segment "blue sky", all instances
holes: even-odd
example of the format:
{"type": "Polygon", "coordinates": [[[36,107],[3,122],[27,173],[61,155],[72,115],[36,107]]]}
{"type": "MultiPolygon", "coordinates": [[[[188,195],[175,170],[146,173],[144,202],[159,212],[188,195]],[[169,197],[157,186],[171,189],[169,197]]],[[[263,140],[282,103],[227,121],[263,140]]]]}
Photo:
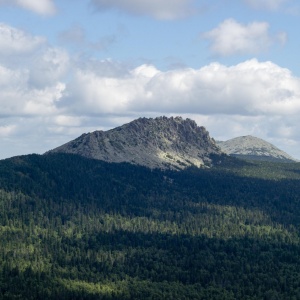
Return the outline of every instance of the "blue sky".
{"type": "Polygon", "coordinates": [[[243,135],[253,135],[267,140],[300,160],[300,65],[299,54],[300,40],[298,31],[300,20],[300,2],[292,0],[242,0],[238,1],[154,0],[0,0],[0,159],[22,154],[41,153],[60,145],[86,132],[110,129],[139,117],[149,117],[179,115],[194,119],[199,126],[205,126],[215,139],[224,140],[243,135]]]}

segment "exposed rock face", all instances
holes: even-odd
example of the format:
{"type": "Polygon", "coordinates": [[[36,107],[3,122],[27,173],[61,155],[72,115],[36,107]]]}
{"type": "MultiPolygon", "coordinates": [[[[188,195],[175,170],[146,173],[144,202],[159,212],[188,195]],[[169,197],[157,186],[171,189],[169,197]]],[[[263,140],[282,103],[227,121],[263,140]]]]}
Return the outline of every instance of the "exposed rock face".
{"type": "Polygon", "coordinates": [[[119,127],[106,131],[97,131],[82,135],[76,139],[48,152],[60,152],[78,154],[90,158],[97,159],[109,162],[126,162],[146,166],[151,168],[172,169],[182,169],[188,166],[194,165],[199,167],[203,165],[210,165],[211,161],[209,157],[212,154],[222,154],[221,150],[210,137],[208,131],[203,127],[198,127],[194,120],[187,119],[185,120],[180,117],[171,118],[163,117],[153,118],[141,118],[119,127]]]}
{"type": "Polygon", "coordinates": [[[249,136],[243,136],[234,138],[227,141],[222,142],[218,141],[217,143],[224,152],[230,155],[242,158],[246,158],[258,160],[274,161],[283,162],[295,162],[296,160],[283,151],[279,149],[273,145],[259,138],[248,135],[249,136]]]}

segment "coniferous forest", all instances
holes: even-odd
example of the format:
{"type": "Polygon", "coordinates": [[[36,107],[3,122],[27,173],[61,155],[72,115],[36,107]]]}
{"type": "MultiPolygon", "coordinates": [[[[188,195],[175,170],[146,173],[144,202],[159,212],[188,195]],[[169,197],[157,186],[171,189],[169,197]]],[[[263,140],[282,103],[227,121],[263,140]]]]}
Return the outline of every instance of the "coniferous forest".
{"type": "Polygon", "coordinates": [[[223,299],[300,299],[300,165],[264,162],[244,161],[228,157],[216,157],[213,168],[190,168],[183,171],[163,171],[127,164],[112,164],[67,154],[19,156],[0,161],[0,299],[223,299]]]}

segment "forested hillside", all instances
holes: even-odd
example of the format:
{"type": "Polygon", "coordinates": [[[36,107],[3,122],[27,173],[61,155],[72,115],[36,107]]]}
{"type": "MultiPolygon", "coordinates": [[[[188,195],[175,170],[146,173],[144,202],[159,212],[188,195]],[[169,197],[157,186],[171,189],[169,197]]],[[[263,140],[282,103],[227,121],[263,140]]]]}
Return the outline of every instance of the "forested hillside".
{"type": "Polygon", "coordinates": [[[132,165],[107,163],[69,154],[49,154],[22,156],[0,161],[0,299],[300,299],[300,165],[259,162],[245,162],[226,157],[217,157],[213,169],[190,168],[183,171],[160,171],[132,165]]]}

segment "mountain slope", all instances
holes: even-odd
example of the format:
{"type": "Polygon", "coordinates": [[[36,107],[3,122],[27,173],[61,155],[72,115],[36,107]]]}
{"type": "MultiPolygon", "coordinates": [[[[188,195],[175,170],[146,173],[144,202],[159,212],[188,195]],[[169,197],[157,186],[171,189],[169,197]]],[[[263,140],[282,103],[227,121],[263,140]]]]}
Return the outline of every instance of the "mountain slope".
{"type": "Polygon", "coordinates": [[[208,131],[203,127],[198,127],[196,123],[189,119],[184,120],[180,117],[170,118],[165,117],[153,118],[141,118],[124,125],[108,131],[97,131],[82,135],[74,140],[46,153],[59,153],[57,152],[78,154],[88,158],[98,159],[109,162],[127,162],[152,168],[170,169],[182,169],[188,166],[194,165],[198,167],[211,164],[210,155],[215,154],[221,154],[221,150],[210,137],[208,131]]]}
{"type": "Polygon", "coordinates": [[[92,299],[128,299],[210,299],[221,300],[244,299],[299,299],[300,237],[299,231],[300,221],[300,164],[279,164],[264,162],[247,162],[225,156],[227,160],[238,163],[230,168],[224,164],[216,165],[211,168],[191,168],[178,172],[170,170],[155,170],[126,163],[109,163],[69,154],[58,154],[22,156],[0,161],[0,299],[92,299]],[[246,169],[252,169],[255,176],[242,176],[246,169]],[[285,179],[279,179],[278,167],[285,175],[285,179]],[[258,169],[267,173],[259,178],[258,169]],[[270,179],[268,174],[277,178],[270,179]]]}
{"type": "Polygon", "coordinates": [[[286,162],[295,162],[296,160],[286,153],[275,146],[259,138],[250,135],[246,136],[237,137],[223,142],[219,141],[218,140],[217,144],[224,152],[232,156],[235,156],[241,158],[246,158],[250,159],[271,161],[286,162]]]}

